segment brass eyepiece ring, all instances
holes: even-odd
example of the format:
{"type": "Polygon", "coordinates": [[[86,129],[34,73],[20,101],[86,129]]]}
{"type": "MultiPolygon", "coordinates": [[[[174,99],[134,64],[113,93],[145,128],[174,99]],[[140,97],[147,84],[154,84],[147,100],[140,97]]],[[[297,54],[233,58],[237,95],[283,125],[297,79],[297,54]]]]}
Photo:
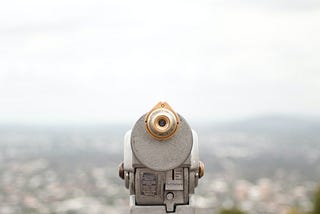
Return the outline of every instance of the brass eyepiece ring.
{"type": "Polygon", "coordinates": [[[165,103],[159,102],[147,115],[145,120],[146,128],[146,129],[151,136],[159,140],[165,140],[170,138],[174,135],[177,130],[179,122],[179,118],[178,116],[171,108],[167,103],[165,103]]]}

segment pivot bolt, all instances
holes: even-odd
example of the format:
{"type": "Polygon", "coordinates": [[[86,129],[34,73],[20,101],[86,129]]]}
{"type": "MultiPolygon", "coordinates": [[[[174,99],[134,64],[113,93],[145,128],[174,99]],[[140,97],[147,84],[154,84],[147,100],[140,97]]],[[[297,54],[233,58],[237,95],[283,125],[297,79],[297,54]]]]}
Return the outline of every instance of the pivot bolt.
{"type": "Polygon", "coordinates": [[[204,163],[201,161],[199,161],[199,178],[203,177],[204,175],[205,168],[204,167],[204,163]]]}
{"type": "Polygon", "coordinates": [[[124,179],[124,164],[122,161],[119,166],[119,177],[122,179],[124,179]]]}

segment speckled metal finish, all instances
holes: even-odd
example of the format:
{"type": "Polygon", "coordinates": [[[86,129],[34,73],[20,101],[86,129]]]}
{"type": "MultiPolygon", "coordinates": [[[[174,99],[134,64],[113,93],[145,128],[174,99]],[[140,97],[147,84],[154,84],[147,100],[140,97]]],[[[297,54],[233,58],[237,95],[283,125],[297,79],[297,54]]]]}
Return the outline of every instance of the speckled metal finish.
{"type": "Polygon", "coordinates": [[[147,132],[145,128],[145,115],[143,115],[136,123],[132,131],[131,138],[131,147],[134,155],[139,162],[145,166],[151,169],[158,171],[164,171],[173,169],[179,166],[184,163],[189,156],[192,148],[193,142],[192,132],[190,127],[185,120],[180,114],[180,121],[179,128],[173,137],[168,140],[156,140],[151,136],[147,132]]]}

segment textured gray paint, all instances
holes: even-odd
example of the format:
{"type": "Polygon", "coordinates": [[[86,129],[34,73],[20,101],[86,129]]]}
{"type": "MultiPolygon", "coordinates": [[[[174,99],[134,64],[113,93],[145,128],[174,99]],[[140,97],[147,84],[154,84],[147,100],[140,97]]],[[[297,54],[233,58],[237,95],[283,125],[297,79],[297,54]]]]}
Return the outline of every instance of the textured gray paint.
{"type": "Polygon", "coordinates": [[[136,123],[132,131],[131,138],[131,145],[133,153],[136,158],[140,163],[149,168],[158,171],[164,171],[173,169],[179,166],[186,161],[190,154],[192,148],[193,142],[192,132],[190,127],[185,120],[181,115],[179,115],[180,119],[179,127],[175,135],[171,138],[167,140],[157,140],[149,135],[145,129],[144,114],[136,123]]]}

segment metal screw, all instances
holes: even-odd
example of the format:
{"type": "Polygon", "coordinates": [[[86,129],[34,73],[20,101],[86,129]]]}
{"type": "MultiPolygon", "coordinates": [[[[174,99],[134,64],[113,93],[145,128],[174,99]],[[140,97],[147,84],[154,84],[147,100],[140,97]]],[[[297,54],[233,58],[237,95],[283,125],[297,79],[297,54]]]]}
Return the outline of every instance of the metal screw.
{"type": "Polygon", "coordinates": [[[174,198],[174,194],[172,192],[168,192],[170,193],[167,193],[166,197],[168,200],[172,200],[174,198]]]}

